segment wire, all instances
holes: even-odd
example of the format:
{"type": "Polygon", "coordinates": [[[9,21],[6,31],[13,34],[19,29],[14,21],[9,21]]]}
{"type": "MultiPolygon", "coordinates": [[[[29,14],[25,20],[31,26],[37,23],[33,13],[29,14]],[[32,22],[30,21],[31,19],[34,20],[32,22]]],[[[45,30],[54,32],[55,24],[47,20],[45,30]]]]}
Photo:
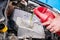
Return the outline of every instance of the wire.
{"type": "Polygon", "coordinates": [[[7,25],[7,12],[6,14],[7,11],[10,0],[7,0],[7,4],[4,12],[5,18],[6,20],[5,25],[7,25]]]}

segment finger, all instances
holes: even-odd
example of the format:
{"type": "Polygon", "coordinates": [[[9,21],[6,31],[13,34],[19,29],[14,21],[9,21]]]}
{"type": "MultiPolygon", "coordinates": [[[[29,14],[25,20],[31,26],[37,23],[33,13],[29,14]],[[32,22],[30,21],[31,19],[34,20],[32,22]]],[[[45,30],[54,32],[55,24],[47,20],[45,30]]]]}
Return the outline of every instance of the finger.
{"type": "Polygon", "coordinates": [[[58,30],[55,26],[53,29],[54,29],[53,33],[55,33],[59,31],[59,28],[58,30]]]}
{"type": "Polygon", "coordinates": [[[54,29],[52,28],[51,27],[50,32],[54,32],[54,29]]]}
{"type": "Polygon", "coordinates": [[[49,20],[41,24],[44,25],[49,25],[52,21],[52,19],[49,19],[49,20]]]}
{"type": "Polygon", "coordinates": [[[57,33],[58,29],[56,30],[55,30],[51,33],[57,33]]]}
{"type": "Polygon", "coordinates": [[[52,28],[53,28],[53,26],[55,25],[51,24],[46,28],[49,30],[52,28]]]}
{"type": "Polygon", "coordinates": [[[50,21],[45,22],[41,24],[43,25],[49,25],[50,23],[50,21]]]}
{"type": "Polygon", "coordinates": [[[55,26],[54,26],[49,30],[52,32],[56,31],[55,30],[55,26]]]}

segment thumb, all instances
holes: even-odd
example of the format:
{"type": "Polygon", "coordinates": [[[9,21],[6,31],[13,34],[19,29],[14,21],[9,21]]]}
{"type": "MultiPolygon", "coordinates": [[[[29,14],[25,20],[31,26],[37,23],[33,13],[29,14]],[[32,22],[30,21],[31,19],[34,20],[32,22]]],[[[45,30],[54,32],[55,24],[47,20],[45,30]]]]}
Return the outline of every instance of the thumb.
{"type": "Polygon", "coordinates": [[[45,26],[50,24],[52,21],[52,19],[51,19],[41,24],[45,26]]]}
{"type": "Polygon", "coordinates": [[[41,24],[45,26],[50,24],[50,21],[48,21],[41,24]]]}

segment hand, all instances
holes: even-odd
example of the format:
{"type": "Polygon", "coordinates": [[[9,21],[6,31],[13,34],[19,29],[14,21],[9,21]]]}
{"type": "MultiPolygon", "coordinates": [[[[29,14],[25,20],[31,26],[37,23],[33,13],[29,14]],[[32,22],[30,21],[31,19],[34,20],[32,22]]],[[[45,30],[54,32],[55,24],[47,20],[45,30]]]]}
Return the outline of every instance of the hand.
{"type": "Polygon", "coordinates": [[[53,33],[59,32],[60,30],[60,16],[52,20],[50,24],[47,28],[49,30],[53,33]]]}
{"type": "Polygon", "coordinates": [[[53,33],[55,33],[59,31],[60,31],[60,15],[56,14],[53,15],[55,15],[55,19],[52,19],[46,22],[42,23],[44,25],[48,25],[47,28],[49,30],[53,33]]]}

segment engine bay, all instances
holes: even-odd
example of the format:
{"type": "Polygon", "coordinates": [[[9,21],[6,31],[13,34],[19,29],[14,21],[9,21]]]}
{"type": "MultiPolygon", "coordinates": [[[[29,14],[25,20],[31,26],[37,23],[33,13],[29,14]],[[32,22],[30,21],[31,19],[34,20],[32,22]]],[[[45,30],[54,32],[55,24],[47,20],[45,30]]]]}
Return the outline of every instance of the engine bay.
{"type": "MultiPolygon", "coordinates": [[[[42,2],[40,2],[37,0],[10,0],[10,1],[14,7],[14,11],[12,13],[9,17],[10,21],[8,21],[8,24],[9,28],[7,32],[6,33],[2,33],[5,35],[0,36],[4,38],[3,40],[60,40],[60,36],[59,36],[56,34],[51,33],[50,31],[46,29],[42,24],[41,26],[41,23],[38,17],[34,14],[33,13],[33,9],[39,6],[43,6],[48,8],[51,9],[52,9],[52,7],[42,2]],[[5,37],[3,37],[3,36],[4,36],[5,37]]],[[[55,12],[54,9],[53,11],[55,12]]]]}

